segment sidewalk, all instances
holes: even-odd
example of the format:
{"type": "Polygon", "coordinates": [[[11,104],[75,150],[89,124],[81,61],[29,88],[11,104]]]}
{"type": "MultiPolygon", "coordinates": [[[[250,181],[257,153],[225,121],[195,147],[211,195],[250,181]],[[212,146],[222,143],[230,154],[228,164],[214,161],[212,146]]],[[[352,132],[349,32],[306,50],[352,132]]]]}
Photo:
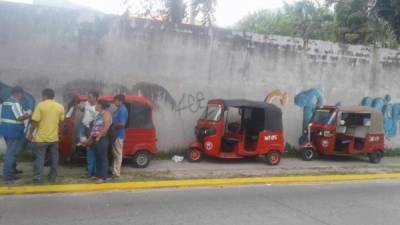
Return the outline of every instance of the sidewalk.
{"type": "MultiPolygon", "coordinates": [[[[278,166],[269,166],[261,159],[224,160],[212,159],[207,159],[199,163],[190,163],[186,161],[175,163],[171,160],[153,160],[148,168],[142,169],[133,168],[128,159],[124,164],[121,178],[114,182],[137,181],[166,180],[187,179],[214,178],[233,178],[256,177],[311,175],[353,174],[362,174],[393,173],[400,172],[400,157],[389,157],[383,158],[381,164],[371,164],[366,158],[346,157],[325,157],[313,161],[307,162],[297,158],[283,158],[281,162],[278,166]]],[[[84,163],[78,164],[62,164],[59,169],[59,179],[58,183],[88,183],[88,180],[81,178],[85,173],[85,167],[84,163]]],[[[31,184],[32,170],[31,163],[24,162],[18,164],[18,168],[23,170],[22,179],[16,182],[15,185],[31,184]]],[[[45,168],[46,175],[48,168],[45,168]]],[[[0,186],[5,185],[0,182],[0,186]]]]}

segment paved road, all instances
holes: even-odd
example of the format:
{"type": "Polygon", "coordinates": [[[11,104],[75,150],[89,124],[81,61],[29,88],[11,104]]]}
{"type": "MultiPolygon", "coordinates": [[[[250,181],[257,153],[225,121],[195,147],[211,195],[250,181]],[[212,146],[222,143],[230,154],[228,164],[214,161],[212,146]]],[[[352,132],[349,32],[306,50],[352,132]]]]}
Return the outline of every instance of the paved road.
{"type": "Polygon", "coordinates": [[[0,225],[119,225],[167,225],[216,224],[275,225],[372,225],[398,225],[400,220],[400,181],[371,182],[329,184],[271,185],[219,188],[151,190],[122,192],[47,195],[17,196],[0,197],[0,225]]]}

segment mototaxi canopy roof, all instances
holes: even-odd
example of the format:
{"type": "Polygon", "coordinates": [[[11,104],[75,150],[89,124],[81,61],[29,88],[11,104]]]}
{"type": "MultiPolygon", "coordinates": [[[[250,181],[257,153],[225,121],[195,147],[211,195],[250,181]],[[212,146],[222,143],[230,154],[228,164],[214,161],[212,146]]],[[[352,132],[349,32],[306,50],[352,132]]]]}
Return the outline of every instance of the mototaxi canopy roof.
{"type": "Polygon", "coordinates": [[[382,113],[375,109],[370,107],[362,106],[342,106],[344,107],[339,107],[339,110],[343,113],[358,113],[362,114],[366,113],[371,115],[370,120],[370,126],[369,131],[373,133],[382,133],[384,132],[383,123],[383,117],[382,113]]]}
{"type": "Polygon", "coordinates": [[[229,107],[249,109],[258,109],[263,111],[264,117],[264,122],[263,126],[266,131],[283,131],[282,116],[282,112],[280,108],[275,105],[261,101],[255,101],[243,99],[215,99],[208,102],[211,103],[222,104],[226,107],[229,107]]]}

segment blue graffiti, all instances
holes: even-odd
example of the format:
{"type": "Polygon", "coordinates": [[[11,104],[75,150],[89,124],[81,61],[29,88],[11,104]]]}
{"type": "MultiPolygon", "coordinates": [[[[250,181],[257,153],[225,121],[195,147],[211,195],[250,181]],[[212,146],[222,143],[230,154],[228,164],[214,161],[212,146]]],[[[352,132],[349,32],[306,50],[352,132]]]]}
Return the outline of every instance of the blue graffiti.
{"type": "Polygon", "coordinates": [[[324,100],[318,89],[313,88],[308,90],[307,90],[300,93],[295,96],[294,101],[296,105],[303,108],[303,129],[307,129],[307,127],[311,120],[314,112],[316,108],[323,105],[324,100]]]}
{"type": "MultiPolygon", "coordinates": [[[[316,108],[323,105],[324,100],[318,89],[313,88],[308,90],[307,90],[300,93],[295,96],[294,101],[296,105],[303,108],[303,131],[307,129],[308,125],[311,121],[313,115],[316,108]]],[[[306,140],[307,136],[303,133],[299,140],[300,145],[301,144],[306,140]]]]}
{"type": "Polygon", "coordinates": [[[390,138],[396,136],[397,134],[397,125],[400,118],[400,103],[392,104],[390,103],[391,99],[391,95],[387,95],[383,98],[378,97],[374,99],[368,96],[363,98],[361,102],[361,105],[371,107],[381,112],[382,112],[384,121],[384,129],[386,137],[390,138]]]}
{"type": "MultiPolygon", "coordinates": [[[[23,98],[21,102],[21,105],[24,110],[29,110],[33,111],[35,104],[35,100],[33,96],[29,93],[25,92],[23,98]]],[[[12,90],[12,87],[2,82],[0,82],[0,102],[2,102],[6,100],[10,95],[12,90]]]]}

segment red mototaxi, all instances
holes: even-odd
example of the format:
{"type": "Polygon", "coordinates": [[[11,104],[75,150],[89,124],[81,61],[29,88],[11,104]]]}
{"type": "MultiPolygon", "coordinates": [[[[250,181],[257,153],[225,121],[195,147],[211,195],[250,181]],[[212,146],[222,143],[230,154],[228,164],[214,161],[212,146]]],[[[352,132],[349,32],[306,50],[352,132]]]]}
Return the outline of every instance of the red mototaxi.
{"type": "Polygon", "coordinates": [[[306,132],[308,141],[302,145],[301,152],[303,159],[309,161],[319,154],[328,155],[338,155],[349,156],[359,154],[368,155],[371,163],[378,163],[383,156],[384,148],[384,139],[383,118],[382,113],[370,107],[358,106],[348,106],[344,107],[328,106],[322,106],[316,110],[306,132]]]}
{"type": "MultiPolygon", "coordinates": [[[[146,167],[151,162],[151,156],[158,152],[156,144],[157,140],[156,133],[153,122],[153,114],[154,106],[151,101],[146,98],[138,96],[128,95],[125,98],[125,105],[128,110],[128,121],[125,128],[126,132],[123,149],[123,155],[126,159],[128,157],[133,159],[134,166],[140,168],[146,167]]],[[[76,146],[77,142],[77,133],[82,114],[78,108],[73,105],[68,110],[67,116],[64,122],[63,134],[63,138],[60,142],[59,146],[61,159],[68,160],[76,158],[82,158],[86,157],[86,153],[83,147],[76,146]]],[[[99,96],[99,101],[102,101],[112,103],[114,99],[114,96],[110,95],[99,96]]],[[[78,96],[74,101],[77,103],[88,100],[86,96],[78,96]]],[[[112,107],[110,107],[113,112],[112,107]]]]}
{"type": "Polygon", "coordinates": [[[271,165],[277,165],[280,161],[281,155],[284,151],[284,137],[282,121],[282,113],[280,108],[269,103],[245,100],[238,99],[234,100],[213,99],[209,101],[204,113],[198,121],[195,130],[196,140],[190,144],[187,156],[188,160],[192,162],[200,161],[204,155],[211,157],[220,158],[233,159],[238,158],[253,157],[262,155],[266,156],[267,163],[271,165]],[[238,119],[231,119],[235,117],[238,119]]]}

